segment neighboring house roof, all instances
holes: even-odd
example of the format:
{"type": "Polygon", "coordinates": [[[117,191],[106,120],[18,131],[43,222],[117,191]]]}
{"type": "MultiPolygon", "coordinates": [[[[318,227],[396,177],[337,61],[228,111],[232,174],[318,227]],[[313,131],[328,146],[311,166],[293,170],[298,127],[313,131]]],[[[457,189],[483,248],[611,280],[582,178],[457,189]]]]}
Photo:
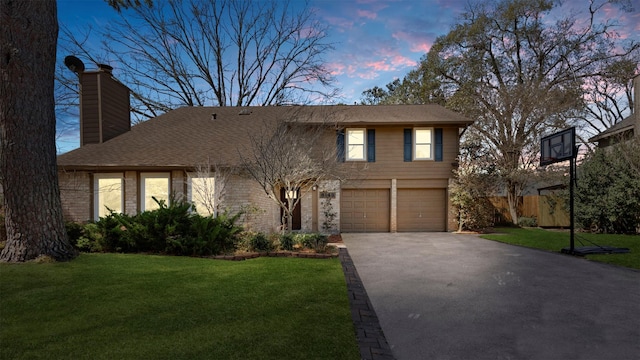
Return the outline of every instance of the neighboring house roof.
{"type": "Polygon", "coordinates": [[[310,123],[325,123],[336,128],[369,124],[382,125],[467,126],[474,121],[438,105],[325,106],[209,107],[182,107],[134,126],[127,132],[103,143],[86,145],[80,148],[58,156],[58,166],[64,170],[73,170],[143,168],[177,168],[192,167],[208,163],[219,165],[234,165],[240,162],[239,151],[251,148],[251,136],[258,136],[269,126],[283,120],[310,123]]]}
{"type": "Polygon", "coordinates": [[[589,142],[596,142],[609,137],[629,131],[633,131],[636,121],[635,114],[632,114],[616,124],[606,130],[595,136],[589,139],[589,142]]]}

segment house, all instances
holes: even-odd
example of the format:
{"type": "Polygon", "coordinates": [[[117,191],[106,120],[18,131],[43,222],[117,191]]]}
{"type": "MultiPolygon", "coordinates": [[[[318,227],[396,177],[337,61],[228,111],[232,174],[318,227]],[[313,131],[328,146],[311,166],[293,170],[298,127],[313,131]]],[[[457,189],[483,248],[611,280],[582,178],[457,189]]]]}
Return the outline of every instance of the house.
{"type": "Polygon", "coordinates": [[[349,179],[324,181],[315,187],[302,192],[293,228],[305,231],[320,231],[326,219],[326,203],[331,203],[333,222],[331,232],[447,231],[457,229],[454,220],[449,214],[448,185],[457,161],[460,134],[472,121],[439,105],[344,106],[188,107],[176,109],[129,128],[128,89],[113,78],[109,67],[81,73],[81,147],[58,157],[59,179],[64,214],[67,219],[80,222],[94,220],[107,214],[108,209],[133,214],[156,207],[152,197],[169,200],[171,194],[194,202],[194,186],[209,182],[217,192],[224,184],[224,194],[218,197],[216,206],[233,211],[250,208],[255,209],[245,221],[253,229],[266,232],[276,230],[281,224],[280,209],[256,182],[238,169],[242,152],[250,147],[252,137],[261,136],[263,127],[283,120],[326,124],[326,136],[331,138],[339,156],[336,160],[347,170],[358,168],[349,179]],[[223,184],[213,175],[199,175],[196,170],[201,164],[213,164],[227,171],[223,184]]]}
{"type": "Polygon", "coordinates": [[[597,135],[589,139],[589,142],[596,143],[602,148],[610,146],[621,140],[625,140],[633,138],[635,136],[640,136],[640,73],[633,78],[634,100],[632,114],[621,121],[597,135]]]}

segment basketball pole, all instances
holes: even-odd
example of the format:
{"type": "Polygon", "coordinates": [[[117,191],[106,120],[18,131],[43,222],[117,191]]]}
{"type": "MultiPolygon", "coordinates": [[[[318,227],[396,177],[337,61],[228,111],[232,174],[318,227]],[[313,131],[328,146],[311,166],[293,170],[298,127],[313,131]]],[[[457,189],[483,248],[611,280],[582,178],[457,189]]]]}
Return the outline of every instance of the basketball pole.
{"type": "Polygon", "coordinates": [[[573,155],[570,159],[570,254],[574,254],[574,198],[575,164],[575,158],[573,155]]]}

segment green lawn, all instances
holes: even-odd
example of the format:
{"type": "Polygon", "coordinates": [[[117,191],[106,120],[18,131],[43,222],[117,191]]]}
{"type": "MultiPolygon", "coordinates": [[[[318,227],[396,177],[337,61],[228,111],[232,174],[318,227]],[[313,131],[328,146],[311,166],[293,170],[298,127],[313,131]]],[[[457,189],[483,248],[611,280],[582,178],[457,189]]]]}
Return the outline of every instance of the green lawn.
{"type": "MultiPolygon", "coordinates": [[[[599,234],[583,233],[575,232],[575,247],[588,246],[594,245],[590,242],[603,246],[610,246],[630,249],[630,253],[624,254],[598,255],[586,255],[587,259],[631,268],[640,269],[640,236],[608,234],[599,234]]],[[[495,234],[482,235],[482,238],[512,244],[558,252],[565,247],[569,247],[570,241],[570,236],[569,231],[565,232],[549,230],[529,228],[497,228],[495,234]]]]}
{"type": "Polygon", "coordinates": [[[0,359],[359,359],[359,353],[352,322],[344,277],[339,259],[260,258],[236,262],[180,257],[110,254],[83,254],[74,261],[67,263],[0,265],[0,359]]]}

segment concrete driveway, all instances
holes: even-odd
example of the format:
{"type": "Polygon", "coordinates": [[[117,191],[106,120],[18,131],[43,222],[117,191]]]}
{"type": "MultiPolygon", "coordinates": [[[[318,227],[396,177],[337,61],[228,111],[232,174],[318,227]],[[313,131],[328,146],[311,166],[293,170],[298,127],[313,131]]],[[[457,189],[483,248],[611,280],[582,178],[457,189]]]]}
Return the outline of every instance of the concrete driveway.
{"type": "Polygon", "coordinates": [[[341,234],[376,312],[385,335],[396,359],[539,359],[543,360],[564,359],[640,359],[640,272],[593,262],[578,258],[498,243],[473,236],[443,233],[341,234]]]}

